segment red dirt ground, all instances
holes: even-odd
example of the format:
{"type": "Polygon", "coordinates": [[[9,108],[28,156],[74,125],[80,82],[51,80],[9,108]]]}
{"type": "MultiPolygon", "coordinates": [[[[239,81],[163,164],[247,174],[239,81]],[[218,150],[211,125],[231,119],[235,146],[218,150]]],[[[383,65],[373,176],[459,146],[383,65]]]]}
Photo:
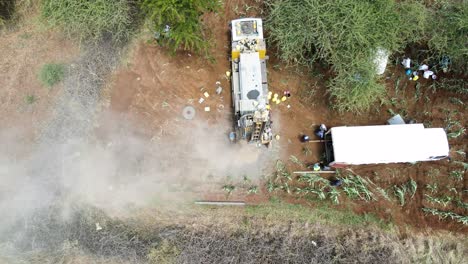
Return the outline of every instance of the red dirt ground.
{"type": "MultiPolygon", "coordinates": [[[[141,125],[141,133],[150,139],[158,141],[171,139],[177,135],[179,129],[190,129],[191,125],[182,119],[181,110],[186,105],[193,105],[198,112],[194,122],[203,121],[212,124],[218,123],[226,124],[226,129],[217,133],[228,133],[231,129],[231,111],[230,84],[225,76],[225,72],[230,69],[228,58],[229,32],[228,25],[229,21],[239,17],[239,11],[247,2],[252,7],[253,1],[232,1],[225,2],[224,12],[204,16],[204,22],[212,31],[213,42],[212,55],[217,62],[211,63],[193,54],[186,52],[179,52],[175,57],[169,56],[163,48],[141,42],[137,44],[131,57],[131,64],[121,69],[114,75],[110,98],[110,110],[141,125]],[[221,96],[215,96],[215,81],[220,81],[224,90],[221,96]],[[206,90],[211,94],[202,105],[198,100],[206,90]],[[211,106],[211,112],[204,112],[204,106],[211,106]],[[224,107],[218,111],[219,104],[224,107]]],[[[303,145],[299,143],[298,136],[304,133],[311,134],[315,126],[325,122],[329,127],[339,125],[371,125],[384,124],[391,116],[388,112],[389,107],[396,112],[406,111],[409,117],[434,127],[444,126],[447,113],[443,109],[454,109],[454,118],[466,125],[466,107],[452,105],[447,99],[454,94],[439,91],[434,93],[427,87],[431,84],[423,81],[421,87],[422,95],[416,99],[414,83],[406,80],[400,68],[390,66],[386,73],[388,91],[388,99],[396,98],[397,104],[378,106],[367,114],[357,115],[350,113],[340,114],[332,110],[323,83],[309,74],[298,74],[285,67],[274,56],[274,49],[270,49],[270,60],[268,66],[270,90],[279,93],[286,89],[291,91],[292,97],[286,102],[272,108],[275,132],[282,137],[273,143],[279,146],[280,159],[287,160],[293,154],[305,163],[318,161],[321,154],[321,145],[309,143],[313,155],[306,157],[302,152],[303,145]],[[300,100],[301,90],[312,88],[317,81],[318,87],[312,104],[300,100]],[[396,94],[394,84],[398,76],[406,89],[396,94]]],[[[367,203],[354,201],[344,202],[339,207],[350,207],[358,213],[368,212],[393,222],[403,230],[407,225],[424,232],[434,228],[466,233],[468,228],[453,221],[440,221],[437,217],[424,215],[421,210],[422,206],[434,207],[423,199],[426,184],[436,182],[441,186],[454,186],[460,193],[467,188],[467,178],[462,182],[455,182],[448,177],[449,170],[460,167],[452,162],[441,161],[421,163],[415,165],[401,164],[362,166],[352,168],[357,174],[368,177],[382,188],[390,188],[394,185],[406,182],[411,176],[418,184],[417,195],[401,208],[396,201],[389,202],[382,199],[376,202],[367,203]],[[434,177],[428,176],[430,169],[439,169],[441,174],[434,177]]],[[[269,194],[252,195],[246,196],[235,192],[229,199],[234,200],[240,199],[255,203],[265,201],[269,198],[269,194]]],[[[452,149],[466,149],[466,136],[450,141],[452,149]]],[[[225,199],[223,192],[214,192],[203,197],[209,199],[225,199]]],[[[448,207],[443,210],[453,209],[456,213],[467,215],[465,210],[448,207]]],[[[288,197],[290,201],[307,204],[311,203],[288,197]]],[[[453,155],[457,160],[466,162],[466,158],[453,155]]],[[[466,202],[466,192],[462,192],[461,197],[466,202]]],[[[256,11],[252,10],[246,14],[254,16],[256,11]]],[[[340,197],[345,200],[344,194],[340,197]]]]}

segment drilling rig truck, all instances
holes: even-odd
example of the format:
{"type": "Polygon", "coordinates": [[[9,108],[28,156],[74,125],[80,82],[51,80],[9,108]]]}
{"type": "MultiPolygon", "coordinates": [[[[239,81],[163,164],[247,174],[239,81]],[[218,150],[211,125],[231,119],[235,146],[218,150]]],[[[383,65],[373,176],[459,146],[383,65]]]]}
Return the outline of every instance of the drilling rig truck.
{"type": "Polygon", "coordinates": [[[231,21],[231,34],[232,39],[231,46],[232,50],[231,55],[231,60],[232,72],[231,77],[232,95],[235,123],[235,134],[237,138],[246,140],[249,142],[268,146],[272,139],[272,135],[270,115],[270,108],[268,102],[268,89],[266,63],[268,56],[266,56],[266,45],[263,36],[263,29],[262,20],[258,18],[244,18],[231,21]]]}

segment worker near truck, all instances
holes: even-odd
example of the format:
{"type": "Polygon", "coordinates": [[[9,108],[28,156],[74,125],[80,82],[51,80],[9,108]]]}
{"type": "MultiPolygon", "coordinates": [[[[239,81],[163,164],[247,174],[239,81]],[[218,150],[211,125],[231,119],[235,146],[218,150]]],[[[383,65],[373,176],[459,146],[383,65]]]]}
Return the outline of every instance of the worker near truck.
{"type": "Polygon", "coordinates": [[[315,135],[319,137],[320,139],[324,139],[325,138],[325,134],[327,130],[326,126],[323,124],[322,123],[316,131],[315,130],[315,135]]]}

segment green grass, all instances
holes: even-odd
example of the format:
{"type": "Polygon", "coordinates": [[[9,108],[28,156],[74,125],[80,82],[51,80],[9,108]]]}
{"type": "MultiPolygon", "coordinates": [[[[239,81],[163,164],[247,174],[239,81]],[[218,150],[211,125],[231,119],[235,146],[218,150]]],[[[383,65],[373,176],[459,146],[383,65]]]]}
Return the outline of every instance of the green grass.
{"type": "Polygon", "coordinates": [[[41,15],[48,26],[61,28],[69,37],[76,38],[81,41],[96,41],[101,39],[105,36],[109,36],[116,41],[128,39],[131,34],[133,25],[135,21],[135,13],[134,1],[126,0],[98,0],[88,1],[66,0],[43,0],[41,3],[41,15]]]}
{"type": "Polygon", "coordinates": [[[25,98],[25,102],[29,105],[30,105],[36,102],[37,100],[36,96],[34,95],[27,95],[25,98]]]}
{"type": "Polygon", "coordinates": [[[328,225],[342,225],[354,227],[366,227],[370,225],[379,227],[384,230],[392,230],[393,228],[392,224],[381,219],[372,214],[367,214],[359,215],[348,209],[344,209],[340,210],[332,208],[323,204],[317,207],[313,208],[306,207],[301,205],[289,204],[282,201],[277,198],[272,198],[269,203],[253,206],[246,206],[246,215],[259,216],[272,219],[282,219],[287,220],[294,219],[303,222],[309,222],[313,223],[317,222],[328,225]]]}
{"type": "Polygon", "coordinates": [[[58,83],[58,82],[62,81],[65,75],[65,66],[62,64],[56,64],[53,63],[49,64],[44,64],[39,73],[39,79],[44,86],[51,87],[58,83]]]}

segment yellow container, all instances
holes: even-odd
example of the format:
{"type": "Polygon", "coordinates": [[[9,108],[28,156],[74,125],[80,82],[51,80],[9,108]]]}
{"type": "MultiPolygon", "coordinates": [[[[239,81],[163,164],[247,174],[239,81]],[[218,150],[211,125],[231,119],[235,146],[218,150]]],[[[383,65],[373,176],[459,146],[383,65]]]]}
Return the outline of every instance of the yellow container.
{"type": "Polygon", "coordinates": [[[258,50],[259,54],[259,58],[262,59],[264,59],[266,55],[266,49],[262,49],[258,50]]]}
{"type": "Polygon", "coordinates": [[[240,55],[240,51],[236,49],[233,49],[232,52],[232,59],[238,59],[240,55]]]}

